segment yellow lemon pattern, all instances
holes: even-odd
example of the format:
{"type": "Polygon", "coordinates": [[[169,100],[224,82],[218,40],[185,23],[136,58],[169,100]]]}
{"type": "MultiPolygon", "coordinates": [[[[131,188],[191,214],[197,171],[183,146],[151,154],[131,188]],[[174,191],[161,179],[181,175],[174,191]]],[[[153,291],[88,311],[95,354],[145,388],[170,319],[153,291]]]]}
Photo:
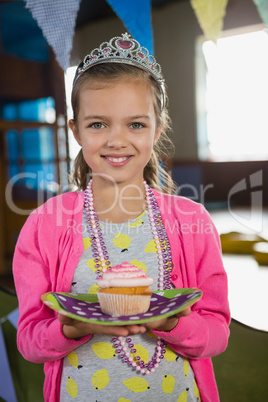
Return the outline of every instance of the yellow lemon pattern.
{"type": "Polygon", "coordinates": [[[153,333],[152,332],[150,329],[147,333],[147,336],[153,338],[157,338],[157,336],[153,333]]]}
{"type": "Polygon", "coordinates": [[[144,250],[144,252],[149,253],[157,253],[157,250],[155,240],[151,240],[146,246],[144,250]]]}
{"type": "Polygon", "coordinates": [[[177,401],[178,402],[187,402],[187,397],[188,387],[186,390],[181,393],[177,401]]]}
{"type": "Polygon", "coordinates": [[[113,244],[117,247],[123,250],[120,251],[122,252],[127,251],[129,246],[131,242],[131,238],[127,235],[126,234],[116,233],[113,239],[113,244]]]}
{"type": "Polygon", "coordinates": [[[109,383],[109,377],[108,372],[106,369],[102,369],[98,371],[94,373],[94,374],[92,377],[92,383],[93,387],[97,390],[101,390],[105,388],[109,383]]]}
{"type": "Polygon", "coordinates": [[[96,264],[94,260],[95,259],[89,259],[88,261],[87,259],[87,264],[89,268],[90,269],[94,272],[96,272],[97,268],[96,269],[96,264]]]}
{"type": "Polygon", "coordinates": [[[84,250],[89,249],[87,248],[91,247],[92,242],[91,238],[87,237],[85,238],[83,238],[83,242],[84,250]]]}
{"type": "Polygon", "coordinates": [[[150,388],[147,381],[144,378],[140,377],[134,377],[127,380],[123,381],[123,384],[130,390],[136,393],[140,393],[150,389],[150,388]]]}
{"type": "Polygon", "coordinates": [[[98,292],[99,288],[100,287],[96,284],[94,285],[92,285],[88,290],[88,294],[96,294],[98,292]]]}
{"type": "Polygon", "coordinates": [[[200,395],[199,390],[196,383],[195,379],[194,378],[193,385],[194,395],[198,398],[199,398],[200,401],[200,395]]]}
{"type": "Polygon", "coordinates": [[[142,219],[138,219],[138,220],[134,222],[127,225],[129,227],[135,228],[140,226],[144,224],[144,221],[142,219]]]}
{"type": "Polygon", "coordinates": [[[163,392],[167,393],[172,394],[174,389],[175,383],[175,378],[173,376],[169,375],[165,375],[162,382],[162,388],[163,392]]]}
{"type": "Polygon", "coordinates": [[[139,269],[143,269],[146,274],[147,270],[146,265],[142,262],[135,259],[133,259],[129,262],[133,265],[139,268],[139,269]]]}
{"type": "Polygon", "coordinates": [[[188,359],[184,359],[183,370],[184,368],[184,374],[186,378],[189,372],[189,364],[188,359]]]}
{"type": "Polygon", "coordinates": [[[70,365],[79,369],[83,367],[82,366],[78,364],[78,357],[75,351],[71,351],[68,355],[67,357],[70,364],[70,365]]]}
{"type": "Polygon", "coordinates": [[[168,345],[166,348],[166,354],[165,352],[164,357],[167,361],[171,362],[176,360],[177,356],[177,355],[168,345]]]}
{"type": "Polygon", "coordinates": [[[112,344],[110,344],[102,342],[100,342],[92,344],[92,348],[94,352],[99,358],[104,359],[110,359],[116,357],[116,353],[114,348],[112,344]]]}
{"type": "MultiPolygon", "coordinates": [[[[143,334],[131,335],[131,342],[123,337],[119,339],[109,335],[95,334],[88,340],[69,353],[64,359],[62,375],[60,400],[68,401],[77,400],[130,402],[139,401],[169,400],[181,402],[193,401],[200,402],[200,397],[198,387],[194,379],[194,374],[187,359],[177,354],[168,344],[161,358],[159,366],[148,376],[144,375],[148,368],[148,364],[157,351],[156,346],[157,337],[151,330],[143,334]],[[142,372],[135,370],[129,363],[136,365],[139,360],[144,366],[142,372]],[[130,362],[124,362],[124,353],[129,358],[130,362]],[[136,348],[135,354],[131,351],[136,348]]],[[[157,248],[158,244],[151,233],[148,213],[145,212],[133,220],[108,227],[106,233],[106,223],[102,224],[103,237],[111,264],[115,265],[127,261],[145,272],[154,279],[153,291],[157,289],[158,275],[157,267],[158,261],[157,248]]],[[[72,293],[83,293],[94,294],[98,292],[96,263],[94,259],[92,244],[85,219],[83,213],[83,245],[84,249],[74,273],[72,293]]]]}
{"type": "Polygon", "coordinates": [[[67,382],[67,391],[70,396],[75,399],[77,396],[78,391],[78,387],[75,381],[70,377],[68,377],[67,382]]]}
{"type": "Polygon", "coordinates": [[[135,356],[136,355],[140,356],[141,360],[143,360],[145,364],[146,363],[147,363],[149,359],[149,354],[147,349],[142,346],[138,344],[135,344],[134,347],[136,350],[136,351],[135,355],[134,355],[131,351],[131,356],[133,359],[135,363],[136,361],[136,360],[135,356]]]}

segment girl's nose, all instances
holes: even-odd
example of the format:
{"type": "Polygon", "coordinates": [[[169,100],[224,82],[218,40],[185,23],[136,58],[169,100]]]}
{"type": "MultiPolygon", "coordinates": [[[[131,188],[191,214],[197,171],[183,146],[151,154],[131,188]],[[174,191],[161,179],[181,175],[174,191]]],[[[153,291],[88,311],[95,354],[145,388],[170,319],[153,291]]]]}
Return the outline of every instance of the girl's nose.
{"type": "Polygon", "coordinates": [[[115,129],[111,129],[109,135],[107,142],[108,147],[118,149],[122,148],[127,146],[127,135],[123,129],[121,128],[113,128],[115,129]]]}

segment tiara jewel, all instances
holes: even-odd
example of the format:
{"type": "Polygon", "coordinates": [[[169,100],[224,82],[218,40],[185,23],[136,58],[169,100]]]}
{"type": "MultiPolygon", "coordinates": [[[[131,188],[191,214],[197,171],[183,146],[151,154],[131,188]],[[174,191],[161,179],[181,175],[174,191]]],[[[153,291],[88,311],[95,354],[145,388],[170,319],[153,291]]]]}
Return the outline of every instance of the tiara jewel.
{"type": "Polygon", "coordinates": [[[149,72],[159,84],[162,92],[162,109],[165,105],[166,99],[165,93],[164,80],[161,74],[161,66],[158,64],[153,56],[149,54],[148,50],[144,47],[140,46],[139,42],[132,38],[128,33],[124,33],[121,37],[114,37],[108,42],[103,42],[99,47],[94,49],[90,54],[85,57],[82,63],[78,67],[74,81],[74,85],[78,78],[88,69],[95,65],[105,63],[120,63],[133,65],[149,72]]]}

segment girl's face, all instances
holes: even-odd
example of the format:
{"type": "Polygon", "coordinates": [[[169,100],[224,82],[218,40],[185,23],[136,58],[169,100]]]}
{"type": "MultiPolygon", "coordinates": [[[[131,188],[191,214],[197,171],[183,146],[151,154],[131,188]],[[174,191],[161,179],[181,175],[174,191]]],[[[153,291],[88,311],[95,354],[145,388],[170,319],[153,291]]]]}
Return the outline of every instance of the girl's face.
{"type": "Polygon", "coordinates": [[[98,88],[85,87],[80,91],[79,108],[76,125],[70,120],[70,126],[78,143],[82,147],[84,159],[92,170],[94,177],[106,178],[114,180],[118,183],[129,183],[141,184],[143,177],[143,170],[150,158],[153,146],[160,136],[161,127],[156,127],[156,118],[154,110],[153,97],[150,87],[142,82],[131,80],[126,80],[105,85],[98,88]]]}

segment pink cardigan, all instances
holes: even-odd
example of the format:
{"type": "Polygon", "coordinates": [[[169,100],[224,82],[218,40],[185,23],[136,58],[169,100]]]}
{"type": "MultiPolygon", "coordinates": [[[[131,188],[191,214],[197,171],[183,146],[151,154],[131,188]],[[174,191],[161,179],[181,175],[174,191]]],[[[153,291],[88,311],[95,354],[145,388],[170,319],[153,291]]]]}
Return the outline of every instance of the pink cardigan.
{"type": "MultiPolygon", "coordinates": [[[[54,402],[59,401],[59,395],[62,365],[62,358],[75,348],[87,341],[91,336],[84,337],[78,341],[65,338],[61,330],[61,325],[54,312],[41,302],[40,297],[43,293],[51,291],[69,292],[75,268],[83,251],[83,246],[81,232],[84,192],[71,192],[52,198],[31,214],[21,231],[15,250],[13,267],[15,283],[18,297],[20,314],[17,337],[18,349],[27,360],[38,363],[44,363],[45,378],[44,387],[45,401],[54,402]]],[[[170,333],[153,331],[167,341],[176,352],[189,358],[201,394],[202,402],[218,402],[219,398],[210,357],[214,356],[224,351],[228,343],[230,317],[227,294],[227,278],[222,264],[219,238],[208,214],[202,205],[193,202],[185,198],[165,195],[155,192],[159,204],[171,247],[173,264],[172,281],[175,287],[197,287],[203,291],[203,297],[193,306],[191,315],[180,319],[178,325],[170,333]]]]}

